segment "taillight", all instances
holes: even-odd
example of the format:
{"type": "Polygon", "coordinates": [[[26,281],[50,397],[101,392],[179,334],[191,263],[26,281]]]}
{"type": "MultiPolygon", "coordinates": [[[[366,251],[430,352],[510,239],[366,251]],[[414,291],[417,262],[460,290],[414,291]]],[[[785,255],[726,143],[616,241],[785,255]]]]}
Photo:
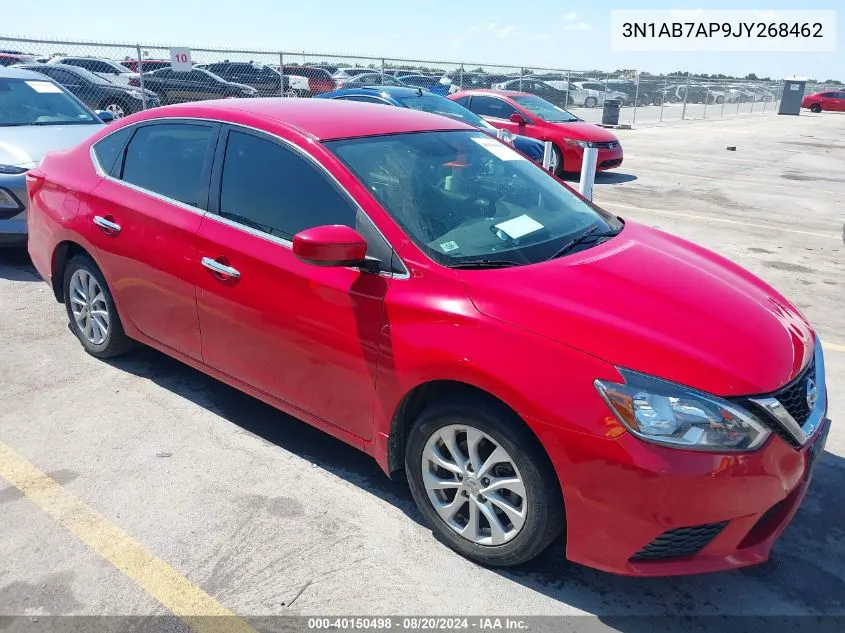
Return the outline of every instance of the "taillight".
{"type": "Polygon", "coordinates": [[[129,80],[129,85],[132,86],[136,87],[140,87],[140,81],[138,78],[132,77],[129,80]]]}
{"type": "Polygon", "coordinates": [[[45,175],[36,168],[33,168],[27,172],[25,178],[28,194],[31,199],[41,188],[45,182],[45,175]]]}

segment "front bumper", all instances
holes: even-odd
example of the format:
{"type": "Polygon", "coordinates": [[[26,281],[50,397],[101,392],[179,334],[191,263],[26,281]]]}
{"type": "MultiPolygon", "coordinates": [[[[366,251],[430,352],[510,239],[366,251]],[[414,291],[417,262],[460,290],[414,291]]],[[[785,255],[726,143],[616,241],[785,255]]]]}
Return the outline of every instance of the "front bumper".
{"type": "Polygon", "coordinates": [[[549,451],[561,482],[566,508],[566,552],[568,560],[617,574],[635,576],[663,576],[692,574],[737,568],[765,562],[774,544],[796,512],[807,491],[815,465],[823,450],[830,422],[826,419],[814,436],[799,452],[774,433],[762,449],[747,454],[717,454],[674,449],[646,443],[625,432],[615,439],[601,438],[545,426],[539,435],[549,451]]]}
{"type": "MultiPolygon", "coordinates": [[[[615,148],[599,148],[598,153],[597,164],[596,171],[602,171],[619,167],[623,161],[623,152],[621,143],[617,143],[615,148]]],[[[569,145],[564,155],[564,169],[569,172],[581,172],[584,151],[581,147],[569,145]]]]}
{"type": "Polygon", "coordinates": [[[25,173],[12,175],[0,174],[0,188],[4,189],[9,192],[20,202],[22,209],[10,210],[0,209],[0,246],[5,246],[25,244],[27,237],[27,211],[28,199],[26,187],[25,173]]]}

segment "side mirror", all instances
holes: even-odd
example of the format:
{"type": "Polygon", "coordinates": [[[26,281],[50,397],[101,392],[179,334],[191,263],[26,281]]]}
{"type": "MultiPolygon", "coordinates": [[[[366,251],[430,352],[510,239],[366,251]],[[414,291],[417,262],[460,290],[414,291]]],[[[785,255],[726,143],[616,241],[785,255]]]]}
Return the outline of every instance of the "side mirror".
{"type": "Polygon", "coordinates": [[[519,125],[525,125],[527,122],[525,118],[521,113],[516,112],[511,114],[509,118],[511,122],[515,123],[519,125]]]}
{"type": "Polygon", "coordinates": [[[317,266],[336,267],[356,266],[370,270],[378,263],[366,258],[367,244],[364,238],[356,231],[349,227],[341,225],[325,225],[304,230],[294,236],[293,241],[293,252],[300,260],[317,266]]]}
{"type": "Polygon", "coordinates": [[[104,110],[95,110],[95,114],[100,118],[102,122],[107,124],[112,122],[115,120],[114,116],[111,112],[104,110]]]}

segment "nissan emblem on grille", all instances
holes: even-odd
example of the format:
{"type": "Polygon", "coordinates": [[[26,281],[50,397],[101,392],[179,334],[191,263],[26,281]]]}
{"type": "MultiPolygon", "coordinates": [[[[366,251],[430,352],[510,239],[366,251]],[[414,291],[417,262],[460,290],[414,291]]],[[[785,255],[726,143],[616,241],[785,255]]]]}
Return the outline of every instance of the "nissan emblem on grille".
{"type": "Polygon", "coordinates": [[[808,407],[811,411],[814,409],[818,396],[818,392],[816,384],[814,379],[811,377],[807,379],[806,386],[806,399],[808,407]]]}

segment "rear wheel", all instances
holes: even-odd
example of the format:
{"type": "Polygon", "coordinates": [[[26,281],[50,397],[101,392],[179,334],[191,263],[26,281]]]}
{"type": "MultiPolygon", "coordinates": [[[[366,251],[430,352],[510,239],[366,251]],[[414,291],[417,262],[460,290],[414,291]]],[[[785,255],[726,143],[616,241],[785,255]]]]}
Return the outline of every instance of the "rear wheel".
{"type": "Polygon", "coordinates": [[[101,106],[101,109],[110,112],[115,119],[119,119],[131,113],[131,112],[127,104],[123,100],[109,98],[104,101],[101,106]]]}
{"type": "Polygon", "coordinates": [[[481,397],[465,395],[430,407],[422,413],[410,431],[406,453],[406,471],[413,496],[428,524],[440,539],[459,553],[483,565],[510,566],[527,561],[539,554],[560,534],[564,522],[563,503],[555,474],[537,441],[520,419],[507,410],[481,397]]]}
{"type": "Polygon", "coordinates": [[[132,341],[125,334],[111,294],[100,270],[88,255],[76,255],[66,265],[64,273],[64,297],[71,330],[88,353],[98,358],[107,358],[119,355],[132,346],[132,341]]]}
{"type": "Polygon", "coordinates": [[[821,108],[820,104],[816,103],[815,103],[810,106],[810,110],[815,113],[819,113],[821,112],[821,108]]]}

